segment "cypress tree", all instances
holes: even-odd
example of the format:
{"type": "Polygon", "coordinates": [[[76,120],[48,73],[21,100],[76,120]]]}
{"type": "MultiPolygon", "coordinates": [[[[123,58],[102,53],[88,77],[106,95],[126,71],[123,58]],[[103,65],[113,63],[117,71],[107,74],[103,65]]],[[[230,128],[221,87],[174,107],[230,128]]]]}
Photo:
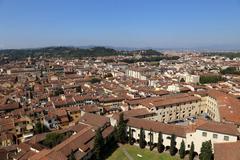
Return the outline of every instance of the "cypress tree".
{"type": "Polygon", "coordinates": [[[76,158],[75,158],[73,150],[72,149],[69,157],[69,160],[76,160],[76,158]]]}
{"type": "Polygon", "coordinates": [[[181,78],[180,82],[185,82],[184,78],[181,78]]]}
{"type": "Polygon", "coordinates": [[[99,128],[96,133],[95,139],[94,142],[94,150],[96,158],[96,160],[100,160],[102,159],[102,155],[104,144],[104,140],[102,136],[101,130],[99,128]]]}
{"type": "Polygon", "coordinates": [[[124,116],[122,112],[119,117],[118,130],[118,139],[120,143],[125,143],[127,138],[126,125],[125,121],[124,120],[124,116]]]}
{"type": "Polygon", "coordinates": [[[212,147],[211,141],[207,141],[202,143],[201,151],[199,156],[200,160],[211,160],[213,156],[212,147]]]}
{"type": "Polygon", "coordinates": [[[175,143],[176,136],[173,134],[171,137],[170,148],[169,152],[170,150],[170,155],[173,155],[171,156],[175,155],[176,151],[176,146],[175,148],[176,142],[175,143]]]}
{"type": "Polygon", "coordinates": [[[118,140],[118,129],[116,125],[115,124],[113,133],[114,139],[114,141],[117,142],[118,140]]]}
{"type": "Polygon", "coordinates": [[[150,140],[149,143],[150,150],[153,150],[154,147],[153,142],[153,134],[152,130],[150,130],[149,137],[150,140]]]}
{"type": "Polygon", "coordinates": [[[158,139],[157,148],[159,153],[163,152],[164,151],[164,147],[163,143],[162,134],[160,131],[158,134],[158,139]]]}
{"type": "Polygon", "coordinates": [[[140,130],[139,144],[140,148],[143,148],[141,149],[145,148],[145,144],[144,131],[142,127],[140,130]]]}
{"type": "Polygon", "coordinates": [[[182,139],[181,145],[179,151],[180,158],[183,159],[184,158],[186,153],[185,150],[185,143],[182,139]]]}
{"type": "Polygon", "coordinates": [[[133,139],[132,141],[133,138],[132,131],[131,127],[129,127],[129,131],[128,142],[129,144],[133,145],[133,139]]]}
{"type": "Polygon", "coordinates": [[[192,141],[189,153],[189,160],[193,160],[195,155],[194,154],[194,143],[192,141]]]}

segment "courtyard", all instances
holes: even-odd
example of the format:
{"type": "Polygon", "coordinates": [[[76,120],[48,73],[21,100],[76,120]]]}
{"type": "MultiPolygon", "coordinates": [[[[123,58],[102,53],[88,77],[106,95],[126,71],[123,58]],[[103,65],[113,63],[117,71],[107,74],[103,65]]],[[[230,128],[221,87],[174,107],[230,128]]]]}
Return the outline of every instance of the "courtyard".
{"type": "Polygon", "coordinates": [[[138,147],[133,145],[133,146],[126,144],[127,145],[123,145],[116,149],[107,159],[108,160],[151,160],[179,160],[181,159],[177,156],[172,157],[167,153],[159,153],[156,151],[150,151],[150,150],[146,148],[147,149],[141,149],[138,147]]]}

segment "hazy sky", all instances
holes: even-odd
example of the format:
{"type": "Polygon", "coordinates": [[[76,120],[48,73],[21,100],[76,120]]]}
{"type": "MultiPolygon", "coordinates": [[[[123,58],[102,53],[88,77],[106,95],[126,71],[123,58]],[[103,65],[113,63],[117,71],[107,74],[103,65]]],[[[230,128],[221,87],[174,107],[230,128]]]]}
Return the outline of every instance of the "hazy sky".
{"type": "Polygon", "coordinates": [[[240,48],[240,0],[0,0],[0,48],[28,48],[58,45],[74,46],[97,45],[123,47],[156,47],[160,48],[179,47],[227,47],[240,48]]]}

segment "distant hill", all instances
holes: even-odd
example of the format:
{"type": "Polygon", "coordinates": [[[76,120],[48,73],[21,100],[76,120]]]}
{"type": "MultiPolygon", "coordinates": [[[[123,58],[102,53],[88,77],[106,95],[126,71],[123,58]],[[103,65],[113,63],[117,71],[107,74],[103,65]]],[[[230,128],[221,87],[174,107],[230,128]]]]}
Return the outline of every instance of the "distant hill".
{"type": "Polygon", "coordinates": [[[127,55],[140,54],[143,56],[159,56],[163,55],[162,53],[155,50],[149,49],[145,50],[125,51],[118,51],[114,49],[110,48],[102,47],[84,48],[70,47],[46,47],[44,48],[24,49],[12,49],[0,50],[0,56],[6,56],[13,60],[16,59],[23,59],[29,57],[41,57],[39,56],[48,57],[53,57],[72,58],[91,57],[106,56],[127,55]]]}
{"type": "Polygon", "coordinates": [[[47,47],[45,48],[25,49],[14,49],[0,50],[0,55],[5,55],[9,57],[11,59],[20,59],[25,58],[30,56],[33,57],[39,56],[50,57],[55,57],[72,58],[76,58],[90,56],[108,56],[117,55],[121,53],[111,48],[100,47],[88,48],[82,49],[84,48],[68,47],[47,47]]]}
{"type": "Polygon", "coordinates": [[[212,56],[223,56],[231,59],[236,58],[240,58],[240,52],[202,52],[202,54],[212,56]]]}

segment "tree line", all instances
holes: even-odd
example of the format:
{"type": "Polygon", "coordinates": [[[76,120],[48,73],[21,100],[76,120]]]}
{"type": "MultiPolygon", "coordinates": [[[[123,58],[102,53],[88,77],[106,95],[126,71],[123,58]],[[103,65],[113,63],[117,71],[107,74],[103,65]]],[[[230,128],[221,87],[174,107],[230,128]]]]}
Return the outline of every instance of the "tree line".
{"type": "Polygon", "coordinates": [[[158,62],[162,60],[177,60],[181,57],[177,56],[170,56],[172,57],[164,56],[144,56],[144,57],[137,59],[138,58],[123,59],[122,62],[129,63],[145,62],[158,62]]]}
{"type": "Polygon", "coordinates": [[[239,70],[235,67],[227,67],[226,69],[222,69],[220,72],[220,73],[225,75],[226,74],[235,74],[240,75],[240,70],[239,70]]]}
{"type": "Polygon", "coordinates": [[[95,47],[87,49],[72,47],[47,47],[45,48],[25,49],[12,49],[0,50],[0,55],[4,55],[9,57],[10,60],[13,60],[24,59],[28,57],[39,57],[41,56],[46,58],[55,57],[71,59],[72,58],[90,57],[107,56],[112,56],[121,55],[121,52],[119,52],[115,50],[110,48],[100,47],[95,47]]]}

